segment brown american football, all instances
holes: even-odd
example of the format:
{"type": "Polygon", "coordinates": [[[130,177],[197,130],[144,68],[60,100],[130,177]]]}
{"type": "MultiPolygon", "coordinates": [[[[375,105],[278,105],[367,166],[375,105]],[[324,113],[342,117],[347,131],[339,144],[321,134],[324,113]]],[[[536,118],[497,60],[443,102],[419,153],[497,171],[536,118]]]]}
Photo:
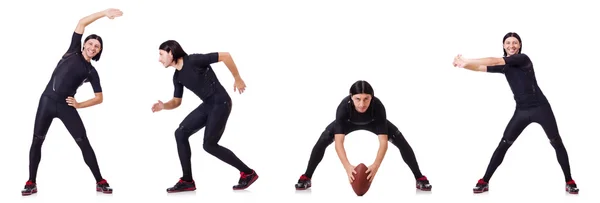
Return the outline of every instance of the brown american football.
{"type": "Polygon", "coordinates": [[[371,184],[366,177],[370,174],[366,173],[368,169],[366,165],[362,163],[361,163],[355,167],[356,174],[354,174],[354,180],[351,184],[352,187],[355,193],[359,196],[363,196],[369,189],[371,184]]]}

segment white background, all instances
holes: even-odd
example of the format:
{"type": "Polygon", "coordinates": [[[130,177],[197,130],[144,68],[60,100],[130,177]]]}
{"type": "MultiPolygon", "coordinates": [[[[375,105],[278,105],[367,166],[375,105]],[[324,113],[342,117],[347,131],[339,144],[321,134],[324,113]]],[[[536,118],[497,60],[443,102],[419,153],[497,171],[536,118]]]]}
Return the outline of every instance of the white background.
{"type": "MultiPolygon", "coordinates": [[[[597,61],[600,32],[593,25],[600,19],[595,7],[585,1],[558,2],[508,1],[425,1],[417,3],[386,1],[234,1],[171,1],[39,1],[11,1],[0,6],[2,71],[0,81],[2,94],[3,120],[0,130],[0,181],[0,202],[47,202],[51,200],[89,202],[125,202],[151,200],[193,202],[210,200],[227,202],[249,198],[251,202],[274,200],[294,202],[339,200],[353,202],[438,202],[458,199],[463,202],[504,202],[508,200],[534,200],[556,202],[591,202],[600,199],[595,193],[598,189],[598,130],[597,61]],[[222,83],[231,94],[234,106],[227,128],[220,144],[229,148],[260,174],[260,178],[247,192],[233,193],[230,188],[239,178],[236,170],[204,152],[202,148],[203,130],[192,137],[194,176],[199,189],[194,193],[167,196],[165,189],[173,185],[181,175],[173,132],[181,120],[202,102],[186,89],[182,106],[176,110],[151,113],[150,106],[159,99],[166,101],[172,97],[172,69],[164,69],[158,61],[158,45],[168,39],[177,39],[188,53],[227,51],[232,54],[247,85],[247,92],[242,95],[233,92],[231,75],[222,63],[213,66],[222,83]],[[93,176],[84,162],[79,149],[59,119],[55,119],[45,142],[37,180],[39,194],[22,198],[19,193],[28,177],[28,155],[39,97],[60,57],[68,48],[72,33],[79,18],[110,7],[121,8],[125,16],[114,20],[101,19],[87,27],[84,37],[95,32],[105,40],[103,56],[95,65],[100,75],[105,97],[103,104],[80,111],[103,174],[115,190],[114,195],[95,195],[93,176]],[[304,171],[312,148],[322,131],[334,118],[336,107],[355,80],[368,80],[386,106],[389,119],[399,127],[415,151],[423,174],[429,177],[434,188],[431,193],[415,193],[414,177],[392,144],[369,193],[360,199],[354,195],[333,148],[329,148],[314,176],[312,190],[296,194],[293,185],[304,171]],[[478,73],[451,67],[453,57],[460,53],[467,57],[502,56],[502,35],[511,31],[519,33],[523,40],[523,50],[533,61],[540,86],[552,104],[570,158],[573,176],[581,189],[579,196],[565,195],[563,175],[553,150],[540,126],[535,124],[527,128],[512,147],[491,181],[491,192],[473,196],[471,189],[483,175],[492,154],[514,109],[512,95],[504,77],[499,74],[478,73]]],[[[352,164],[373,162],[378,147],[375,135],[356,131],[347,138],[346,148],[352,164]]],[[[80,102],[93,96],[91,86],[87,82],[75,96],[80,102]]]]}

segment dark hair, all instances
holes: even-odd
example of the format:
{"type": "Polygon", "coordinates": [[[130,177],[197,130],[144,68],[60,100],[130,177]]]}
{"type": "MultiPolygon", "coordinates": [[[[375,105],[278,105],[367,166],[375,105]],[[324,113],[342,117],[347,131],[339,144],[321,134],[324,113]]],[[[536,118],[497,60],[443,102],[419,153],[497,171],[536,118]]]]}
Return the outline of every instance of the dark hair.
{"type": "Polygon", "coordinates": [[[357,94],[369,94],[373,96],[374,96],[374,91],[372,87],[368,82],[363,80],[358,80],[360,81],[356,81],[351,87],[349,91],[349,92],[351,96],[357,94]]]}
{"type": "Polygon", "coordinates": [[[88,40],[93,39],[98,40],[101,46],[101,48],[97,55],[96,55],[91,59],[98,62],[101,57],[101,55],[104,48],[103,43],[103,41],[101,37],[95,34],[92,34],[85,38],[84,43],[85,44],[88,40]]]}
{"type": "MultiPolygon", "coordinates": [[[[522,46],[522,42],[520,37],[517,33],[513,32],[511,32],[507,33],[503,38],[503,42],[501,43],[504,43],[505,42],[507,38],[511,37],[515,37],[519,42],[520,46],[518,53],[519,54],[521,54],[522,46]]],[[[506,50],[503,48],[504,57],[505,56],[507,56],[506,50]]]]}
{"type": "Polygon", "coordinates": [[[168,40],[159,45],[159,50],[162,50],[166,52],[171,52],[173,56],[173,61],[178,60],[178,59],[188,55],[177,41],[173,40],[168,40]]]}

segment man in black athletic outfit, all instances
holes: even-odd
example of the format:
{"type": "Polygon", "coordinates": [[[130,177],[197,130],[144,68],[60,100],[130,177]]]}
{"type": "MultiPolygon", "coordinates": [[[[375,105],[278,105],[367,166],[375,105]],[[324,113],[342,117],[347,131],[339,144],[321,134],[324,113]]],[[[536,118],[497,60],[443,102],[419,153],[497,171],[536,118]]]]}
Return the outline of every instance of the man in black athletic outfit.
{"type": "Polygon", "coordinates": [[[81,150],[85,161],[95,178],[97,183],[97,191],[105,193],[112,193],[112,190],[106,180],[102,178],[95,154],[89,142],[84,125],[76,109],[90,107],[101,103],[103,99],[100,79],[96,70],[89,60],[99,61],[103,47],[102,39],[98,36],[94,34],[88,36],[84,41],[83,50],[81,45],[82,35],[86,26],[100,18],[107,17],[111,19],[121,16],[122,12],[117,9],[107,9],[107,10],[95,13],[81,19],[78,24],[73,34],[69,48],[57,65],[40,99],[36,115],[34,129],[34,133],[30,151],[29,179],[26,183],[21,195],[30,195],[37,192],[36,176],[41,158],[41,150],[45,137],[54,118],[59,118],[73,137],[81,150]],[[74,98],[77,90],[84,82],[90,82],[96,97],[83,102],[77,102],[74,98]]]}
{"type": "Polygon", "coordinates": [[[513,116],[506,128],[503,136],[491,159],[486,172],[483,178],[479,180],[473,190],[476,193],[486,192],[489,188],[488,183],[491,177],[503,160],[509,148],[528,125],[534,122],[541,125],[556,152],[558,161],[563,171],[566,183],[566,191],[573,194],[577,194],[579,190],[575,182],[571,177],[570,166],[567,152],[560,136],[555,118],[550,105],[547,99],[538,86],[532,62],[528,56],[521,53],[521,39],[517,33],[508,33],[503,37],[504,51],[504,57],[498,58],[466,59],[459,55],[454,59],[453,65],[456,67],[461,67],[469,70],[504,74],[514,95],[514,99],[516,102],[516,108],[513,116]]]}
{"type": "Polygon", "coordinates": [[[299,190],[309,189],[312,185],[311,178],[316,168],[323,158],[326,148],[335,141],[335,149],[347,173],[350,182],[354,181],[355,166],[351,165],[347,159],[343,143],[346,135],[357,130],[366,130],[378,135],[380,145],[375,162],[369,168],[367,172],[370,172],[368,179],[372,181],[387,151],[388,141],[398,147],[405,163],[409,166],[416,180],[416,188],[421,190],[428,191],[432,188],[427,178],[421,174],[414,152],[398,128],[387,119],[385,107],[379,99],[374,96],[374,90],[368,82],[364,81],[356,81],[350,89],[350,95],[345,97],[337,108],[336,119],[326,127],[312,150],[306,171],[299,179],[294,187],[299,190]]]}
{"type": "Polygon", "coordinates": [[[176,108],[181,104],[184,86],[197,95],[203,102],[184,119],[176,130],[175,135],[179,157],[183,171],[183,175],[177,184],[167,189],[168,192],[192,191],[196,189],[192,176],[191,159],[191,150],[189,142],[189,137],[205,127],[203,147],[205,151],[239,170],[241,175],[237,185],[232,186],[234,190],[246,189],[258,179],[256,172],[244,163],[230,150],[218,144],[223,133],[232,108],[232,100],[224,88],[220,83],[211,66],[212,63],[223,62],[235,78],[234,90],[238,90],[240,94],[244,92],[246,86],[239,74],[236,65],[228,52],[216,52],[205,54],[187,54],[178,42],[173,40],[164,41],[159,47],[160,61],[165,67],[172,67],[176,69],[173,76],[174,94],[173,98],[165,103],[159,101],[153,105],[152,111],[157,112],[164,109],[171,110],[176,108]]]}

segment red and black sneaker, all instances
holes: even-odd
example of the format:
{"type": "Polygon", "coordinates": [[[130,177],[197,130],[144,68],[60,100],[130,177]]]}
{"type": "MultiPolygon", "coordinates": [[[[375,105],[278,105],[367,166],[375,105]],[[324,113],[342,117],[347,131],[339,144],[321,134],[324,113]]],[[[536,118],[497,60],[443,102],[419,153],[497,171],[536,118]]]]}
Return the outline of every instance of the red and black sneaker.
{"type": "Polygon", "coordinates": [[[255,171],[253,169],[251,173],[248,173],[240,172],[240,178],[238,182],[238,184],[233,186],[233,190],[243,190],[247,188],[253,184],[259,177],[255,171]]]}
{"type": "Polygon", "coordinates": [[[175,186],[166,189],[167,192],[169,193],[180,192],[191,191],[195,191],[196,189],[195,183],[192,179],[192,181],[185,181],[181,179],[174,185],[175,186]]]}
{"type": "Polygon", "coordinates": [[[24,187],[24,188],[21,192],[23,196],[26,196],[31,195],[37,193],[37,184],[31,181],[27,181],[24,187]]]}
{"type": "Polygon", "coordinates": [[[301,175],[297,183],[295,184],[295,188],[298,190],[305,190],[311,187],[312,186],[311,179],[304,174],[302,175],[301,175]]]}
{"type": "Polygon", "coordinates": [[[424,176],[422,177],[417,179],[416,182],[416,188],[423,191],[431,191],[432,187],[432,186],[429,182],[429,181],[426,176],[424,176]]]}
{"type": "Polygon", "coordinates": [[[571,194],[578,194],[579,190],[577,187],[577,186],[574,180],[571,180],[566,183],[566,191],[571,194]]]}
{"type": "Polygon", "coordinates": [[[101,192],[107,194],[112,194],[113,190],[105,179],[100,180],[102,181],[97,182],[96,189],[97,192],[101,192]]]}
{"type": "Polygon", "coordinates": [[[475,187],[473,188],[473,192],[476,193],[480,193],[487,192],[489,189],[489,185],[487,181],[486,183],[483,179],[479,179],[475,187]]]}

